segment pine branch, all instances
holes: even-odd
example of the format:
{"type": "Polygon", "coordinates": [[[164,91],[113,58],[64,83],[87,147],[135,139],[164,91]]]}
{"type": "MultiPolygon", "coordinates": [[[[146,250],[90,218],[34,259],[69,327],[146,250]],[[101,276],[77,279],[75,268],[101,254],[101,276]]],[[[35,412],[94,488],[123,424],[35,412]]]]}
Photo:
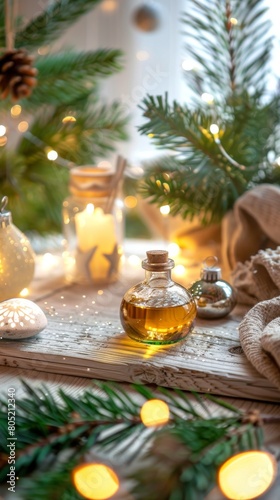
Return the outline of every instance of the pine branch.
{"type": "Polygon", "coordinates": [[[56,0],[47,7],[46,10],[30,21],[28,25],[16,34],[15,41],[15,47],[24,47],[28,50],[35,50],[42,46],[49,44],[59,38],[66,29],[83,15],[99,3],[100,3],[100,0],[56,0]]]}
{"type": "MultiPolygon", "coordinates": [[[[37,107],[46,104],[56,106],[69,105],[73,105],[82,98],[92,96],[97,90],[95,80],[106,77],[121,70],[120,58],[122,54],[119,50],[97,50],[99,51],[80,53],[60,53],[38,58],[35,65],[38,70],[38,84],[27,101],[29,107],[37,107]],[[67,86],[67,93],[65,90],[67,86]]],[[[23,100],[23,106],[25,105],[23,100]]]]}
{"type": "MultiPolygon", "coordinates": [[[[247,414],[232,406],[213,397],[209,398],[220,410],[219,416],[213,417],[207,408],[207,397],[195,395],[195,406],[187,395],[178,389],[175,393],[159,387],[157,396],[145,386],[136,385],[137,402],[118,384],[96,382],[99,392],[89,389],[75,398],[60,389],[58,399],[53,397],[45,386],[34,390],[23,381],[27,395],[17,401],[17,433],[16,460],[17,474],[20,478],[17,485],[26,500],[32,498],[36,491],[38,500],[58,499],[67,500],[79,498],[71,483],[71,470],[79,463],[84,461],[87,454],[94,452],[96,458],[114,450],[115,458],[123,469],[122,476],[132,480],[134,498],[138,500],[170,500],[177,498],[199,499],[214,486],[217,467],[234,453],[247,449],[259,449],[262,445],[262,425],[270,420],[270,416],[264,417],[253,411],[247,414]],[[170,409],[170,420],[163,428],[144,429],[140,417],[140,409],[145,400],[158,398],[161,392],[170,409]],[[136,452],[137,460],[131,461],[136,452]]],[[[5,481],[8,469],[6,441],[7,433],[7,403],[6,398],[0,398],[0,443],[1,481],[5,481]]]]}
{"type": "Polygon", "coordinates": [[[185,45],[187,53],[199,64],[199,69],[187,73],[187,77],[191,76],[190,81],[193,90],[200,93],[207,92],[214,94],[218,102],[226,101],[232,93],[241,93],[245,88],[252,87],[256,93],[264,92],[268,64],[272,47],[272,38],[270,34],[271,23],[265,18],[269,8],[264,7],[263,0],[215,0],[210,10],[207,0],[193,0],[194,7],[183,18],[187,40],[185,45]]]}

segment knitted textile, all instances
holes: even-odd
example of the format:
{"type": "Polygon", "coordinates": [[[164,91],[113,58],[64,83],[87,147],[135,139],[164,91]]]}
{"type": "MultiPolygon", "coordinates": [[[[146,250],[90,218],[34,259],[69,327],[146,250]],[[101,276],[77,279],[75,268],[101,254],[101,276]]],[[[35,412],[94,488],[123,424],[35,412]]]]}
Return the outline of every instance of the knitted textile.
{"type": "Polygon", "coordinates": [[[261,250],[248,261],[244,263],[238,263],[231,276],[232,278],[232,283],[237,293],[238,302],[244,304],[253,305],[258,302],[270,299],[280,295],[280,246],[274,250],[270,249],[265,250],[261,250]]]}
{"type": "Polygon", "coordinates": [[[255,305],[247,314],[239,326],[239,335],[241,344],[245,354],[249,360],[258,371],[275,385],[280,390],[280,296],[273,299],[261,302],[255,305]]]}
{"type": "Polygon", "coordinates": [[[223,221],[222,228],[222,254],[223,266],[226,272],[234,269],[238,262],[244,262],[257,253],[260,249],[271,248],[276,248],[280,243],[280,188],[269,184],[262,184],[242,195],[235,203],[233,210],[227,214],[223,221]]]}

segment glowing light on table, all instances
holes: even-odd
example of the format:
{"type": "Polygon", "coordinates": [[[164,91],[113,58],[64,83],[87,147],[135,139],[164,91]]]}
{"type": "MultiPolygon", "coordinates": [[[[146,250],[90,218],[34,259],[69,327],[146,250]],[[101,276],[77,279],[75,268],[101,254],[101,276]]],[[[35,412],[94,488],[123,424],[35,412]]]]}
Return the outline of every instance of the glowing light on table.
{"type": "Polygon", "coordinates": [[[89,267],[92,279],[99,280],[103,280],[107,278],[110,263],[103,254],[111,254],[117,242],[116,239],[113,215],[104,213],[103,209],[98,207],[96,209],[93,204],[89,203],[84,210],[76,214],[75,217],[77,240],[78,247],[80,251],[85,253],[96,247],[96,250],[89,264],[89,267]]]}
{"type": "Polygon", "coordinates": [[[169,256],[172,258],[178,256],[180,253],[180,248],[178,244],[176,243],[170,243],[167,248],[168,250],[169,256]]]}
{"type": "Polygon", "coordinates": [[[128,258],[128,262],[130,266],[135,268],[139,268],[140,265],[141,267],[141,260],[139,256],[135,255],[130,255],[128,258]]]}
{"type": "Polygon", "coordinates": [[[140,412],[140,416],[143,423],[146,427],[159,426],[166,424],[169,420],[170,416],[169,406],[164,401],[156,399],[151,399],[153,400],[146,401],[143,405],[140,412]]]}
{"type": "Polygon", "coordinates": [[[104,464],[92,463],[87,464],[83,464],[76,467],[72,472],[72,479],[75,487],[79,494],[90,500],[105,500],[110,498],[119,490],[119,479],[113,470],[104,464]]]}
{"type": "Polygon", "coordinates": [[[179,277],[183,277],[187,272],[185,266],[181,264],[174,266],[173,272],[174,276],[179,277]]]}
{"type": "Polygon", "coordinates": [[[231,500],[249,500],[257,498],[265,492],[271,485],[276,477],[277,467],[276,461],[272,455],[266,452],[254,450],[244,452],[234,456],[227,460],[220,468],[218,474],[218,483],[221,490],[225,497],[231,500]]]}

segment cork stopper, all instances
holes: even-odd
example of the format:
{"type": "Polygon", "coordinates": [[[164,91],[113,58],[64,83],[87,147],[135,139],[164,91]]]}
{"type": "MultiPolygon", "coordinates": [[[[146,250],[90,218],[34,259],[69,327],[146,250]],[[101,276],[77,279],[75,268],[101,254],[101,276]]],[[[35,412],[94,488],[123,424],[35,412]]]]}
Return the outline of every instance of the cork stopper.
{"type": "Polygon", "coordinates": [[[148,259],[143,260],[142,263],[142,267],[147,270],[158,272],[165,271],[173,268],[175,264],[173,260],[169,258],[168,257],[168,252],[164,250],[151,250],[146,252],[147,258],[148,259]]]}

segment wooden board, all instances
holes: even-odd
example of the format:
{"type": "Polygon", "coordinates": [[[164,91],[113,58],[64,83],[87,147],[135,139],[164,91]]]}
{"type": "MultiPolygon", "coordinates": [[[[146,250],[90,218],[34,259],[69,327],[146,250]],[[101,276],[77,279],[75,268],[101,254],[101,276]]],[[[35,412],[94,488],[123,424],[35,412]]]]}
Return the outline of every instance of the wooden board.
{"type": "Polygon", "coordinates": [[[184,341],[168,347],[146,346],[131,340],[124,334],[119,319],[119,305],[124,292],[131,283],[126,279],[103,290],[73,286],[62,288],[37,301],[48,317],[48,327],[36,337],[20,341],[10,341],[2,339],[0,345],[0,364],[25,369],[33,369],[43,372],[119,381],[151,383],[180,389],[267,401],[280,401],[280,392],[275,388],[253,368],[241,350],[238,338],[238,325],[239,317],[232,315],[226,319],[209,321],[197,320],[194,331],[184,341]]]}

